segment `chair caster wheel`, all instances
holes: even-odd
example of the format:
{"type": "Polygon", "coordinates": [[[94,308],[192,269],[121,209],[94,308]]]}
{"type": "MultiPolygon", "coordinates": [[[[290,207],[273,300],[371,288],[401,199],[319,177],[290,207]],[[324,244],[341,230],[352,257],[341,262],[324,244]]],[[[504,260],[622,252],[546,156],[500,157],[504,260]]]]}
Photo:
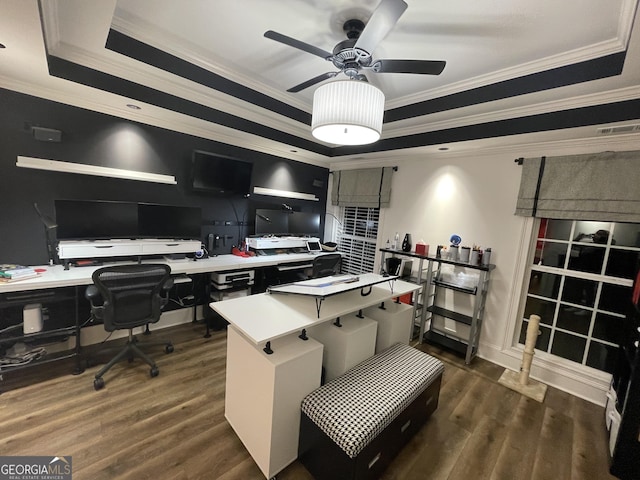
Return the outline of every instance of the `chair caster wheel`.
{"type": "Polygon", "coordinates": [[[150,377],[155,377],[159,375],[159,369],[156,367],[152,367],[150,370],[150,377]]]}
{"type": "Polygon", "coordinates": [[[94,389],[97,391],[103,388],[105,384],[104,379],[102,378],[98,378],[94,379],[94,389]]]}
{"type": "Polygon", "coordinates": [[[174,350],[174,346],[171,344],[167,345],[166,344],[165,351],[168,354],[173,352],[174,350]]]}

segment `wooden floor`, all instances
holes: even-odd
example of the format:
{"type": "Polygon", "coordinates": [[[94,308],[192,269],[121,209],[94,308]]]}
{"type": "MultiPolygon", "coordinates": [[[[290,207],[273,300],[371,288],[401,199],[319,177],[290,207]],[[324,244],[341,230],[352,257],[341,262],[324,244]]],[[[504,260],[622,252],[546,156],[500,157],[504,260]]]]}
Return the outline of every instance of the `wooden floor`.
{"type": "MultiPolygon", "coordinates": [[[[224,418],[224,397],[226,332],[215,332],[211,338],[204,339],[202,325],[189,324],[157,332],[171,337],[175,344],[175,353],[165,354],[161,347],[150,350],[162,373],[156,378],[149,378],[148,368],[139,361],[118,364],[105,376],[106,386],[102,391],[94,391],[92,381],[98,367],[91,367],[79,376],[63,375],[0,394],[0,455],[72,455],[74,480],[151,479],[212,479],[247,480],[264,478],[224,418]]],[[[467,368],[459,358],[423,345],[424,349],[441,358],[446,363],[438,410],[384,473],[383,479],[440,479],[445,480],[515,479],[586,480],[615,478],[608,474],[608,458],[603,409],[550,387],[543,405],[496,383],[503,369],[477,358],[467,368]]],[[[279,480],[304,480],[312,478],[297,461],[277,475],[279,480]]]]}

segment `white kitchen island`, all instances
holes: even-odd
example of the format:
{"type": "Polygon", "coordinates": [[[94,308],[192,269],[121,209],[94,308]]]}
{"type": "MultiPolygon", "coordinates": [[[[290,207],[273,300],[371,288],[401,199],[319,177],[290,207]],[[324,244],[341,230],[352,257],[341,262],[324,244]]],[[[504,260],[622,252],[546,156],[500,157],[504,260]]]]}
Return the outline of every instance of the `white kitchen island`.
{"type": "Polygon", "coordinates": [[[363,274],[355,276],[338,276],[304,281],[284,286],[275,286],[267,293],[210,303],[211,308],[228,321],[225,417],[252,456],[266,478],[271,478],[297,458],[301,400],[309,393],[320,386],[323,356],[323,345],[305,334],[308,328],[325,322],[334,321],[340,317],[417,290],[419,285],[376,274],[363,274]]]}

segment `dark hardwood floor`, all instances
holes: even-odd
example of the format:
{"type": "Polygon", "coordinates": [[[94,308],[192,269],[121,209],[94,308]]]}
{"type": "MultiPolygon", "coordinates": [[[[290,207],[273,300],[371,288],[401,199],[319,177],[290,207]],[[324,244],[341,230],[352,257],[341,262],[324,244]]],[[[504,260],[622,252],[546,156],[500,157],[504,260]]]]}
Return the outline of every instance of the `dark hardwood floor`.
{"type": "MultiPolygon", "coordinates": [[[[202,325],[188,324],[163,330],[156,334],[172,338],[176,347],[173,353],[166,355],[161,347],[148,350],[157,361],[161,374],[150,379],[148,367],[139,361],[118,364],[105,376],[106,386],[101,392],[93,389],[93,376],[100,366],[92,366],[80,375],[59,374],[49,379],[41,379],[43,369],[30,369],[29,385],[4,392],[0,396],[0,455],[72,455],[74,480],[129,479],[212,479],[245,480],[264,478],[224,418],[224,399],[226,331],[214,332],[212,338],[204,339],[202,325]]],[[[497,383],[503,369],[477,357],[468,368],[461,359],[426,345],[418,346],[443,360],[445,368],[438,409],[427,423],[398,456],[382,477],[386,479],[478,480],[483,479],[581,480],[614,479],[608,473],[607,439],[602,408],[550,387],[543,404],[529,399],[497,383]]],[[[297,461],[278,474],[279,480],[304,480],[312,478],[297,461]]]]}

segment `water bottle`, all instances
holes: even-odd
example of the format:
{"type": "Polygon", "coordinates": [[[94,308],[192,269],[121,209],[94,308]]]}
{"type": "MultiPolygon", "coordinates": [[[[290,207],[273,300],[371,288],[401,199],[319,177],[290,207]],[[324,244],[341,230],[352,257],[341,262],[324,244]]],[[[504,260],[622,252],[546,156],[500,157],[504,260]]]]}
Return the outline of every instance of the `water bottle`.
{"type": "Polygon", "coordinates": [[[399,233],[397,232],[396,231],[392,245],[392,249],[395,250],[399,249],[398,248],[399,242],[399,233]]]}

